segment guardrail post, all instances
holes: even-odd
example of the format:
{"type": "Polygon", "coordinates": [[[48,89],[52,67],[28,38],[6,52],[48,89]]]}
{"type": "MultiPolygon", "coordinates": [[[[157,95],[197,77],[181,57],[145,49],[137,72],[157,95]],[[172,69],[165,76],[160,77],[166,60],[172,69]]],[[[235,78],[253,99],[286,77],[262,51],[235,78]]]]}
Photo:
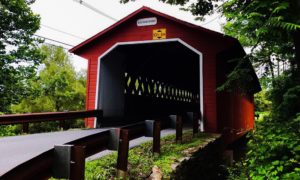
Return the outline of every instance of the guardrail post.
{"type": "Polygon", "coordinates": [[[127,171],[128,160],[129,142],[129,133],[128,129],[121,129],[119,143],[118,153],[117,164],[117,177],[120,178],[126,179],[127,171]]]}
{"type": "Polygon", "coordinates": [[[154,121],[153,134],[153,153],[160,153],[160,144],[161,128],[161,124],[160,120],[156,120],[154,121]]]}
{"type": "Polygon", "coordinates": [[[180,141],[181,143],[182,139],[182,131],[183,127],[182,122],[182,115],[176,115],[176,142],[180,141]]]}
{"type": "Polygon", "coordinates": [[[22,123],[22,132],[24,133],[28,133],[29,131],[29,123],[22,123]]]}
{"type": "Polygon", "coordinates": [[[85,166],[85,147],[83,146],[63,145],[55,145],[54,150],[54,161],[52,169],[52,176],[55,178],[61,179],[61,178],[73,180],[84,180],[85,166]]]}
{"type": "Polygon", "coordinates": [[[118,150],[120,138],[120,133],[121,129],[119,128],[111,128],[110,131],[109,141],[108,148],[110,150],[114,150],[114,151],[118,150]]]}
{"type": "Polygon", "coordinates": [[[85,147],[83,146],[74,146],[72,147],[71,156],[71,165],[70,180],[84,180],[85,168],[85,147]]]}
{"type": "Polygon", "coordinates": [[[61,179],[62,178],[68,179],[70,178],[70,174],[71,168],[70,169],[71,163],[71,158],[72,146],[74,145],[55,145],[54,148],[54,162],[52,168],[52,176],[55,178],[61,179]]]}
{"type": "Polygon", "coordinates": [[[59,123],[59,127],[64,130],[66,130],[67,129],[65,120],[60,120],[59,123]]]}
{"type": "Polygon", "coordinates": [[[193,112],[193,136],[195,136],[199,131],[199,114],[195,112],[193,112]]]}

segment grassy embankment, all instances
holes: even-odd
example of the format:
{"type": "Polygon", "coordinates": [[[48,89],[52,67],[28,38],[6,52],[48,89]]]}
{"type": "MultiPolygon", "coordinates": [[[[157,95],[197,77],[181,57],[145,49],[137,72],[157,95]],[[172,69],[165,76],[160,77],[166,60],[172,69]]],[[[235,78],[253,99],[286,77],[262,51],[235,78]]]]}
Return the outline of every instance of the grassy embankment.
{"type": "MultiPolygon", "coordinates": [[[[151,150],[152,146],[152,142],[146,142],[141,145],[130,150],[129,152],[128,179],[145,179],[151,174],[151,170],[154,165],[158,166],[161,171],[162,171],[164,179],[169,179],[172,172],[172,165],[178,163],[185,157],[189,156],[200,148],[205,146],[209,142],[213,141],[216,137],[216,135],[210,134],[199,133],[196,137],[192,137],[192,131],[185,131],[183,134],[183,139],[182,143],[175,143],[175,135],[171,135],[161,138],[161,154],[157,155],[156,153],[154,156],[151,150]]],[[[109,155],[108,155],[96,160],[92,161],[86,163],[86,170],[85,175],[86,179],[110,179],[116,176],[116,168],[117,153],[115,152],[109,155]]]]}

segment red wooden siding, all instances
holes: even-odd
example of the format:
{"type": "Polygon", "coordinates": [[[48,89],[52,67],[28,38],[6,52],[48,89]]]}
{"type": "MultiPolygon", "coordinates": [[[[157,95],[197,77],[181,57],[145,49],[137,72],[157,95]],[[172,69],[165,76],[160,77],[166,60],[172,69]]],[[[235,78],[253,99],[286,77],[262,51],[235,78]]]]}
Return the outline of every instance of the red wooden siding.
{"type": "MultiPolygon", "coordinates": [[[[217,92],[217,98],[218,132],[231,132],[234,134],[241,134],[247,130],[252,129],[254,125],[254,109],[253,94],[246,94],[241,92],[236,88],[223,92],[217,92]]],[[[236,62],[230,62],[231,59],[239,57],[242,57],[244,52],[241,50],[239,46],[233,46],[224,51],[219,53],[217,56],[216,66],[217,70],[217,86],[221,86],[227,79],[227,75],[232,71],[237,64],[236,62]]],[[[229,143],[234,141],[235,138],[240,137],[237,135],[230,135],[230,138],[228,138],[229,143]]]]}

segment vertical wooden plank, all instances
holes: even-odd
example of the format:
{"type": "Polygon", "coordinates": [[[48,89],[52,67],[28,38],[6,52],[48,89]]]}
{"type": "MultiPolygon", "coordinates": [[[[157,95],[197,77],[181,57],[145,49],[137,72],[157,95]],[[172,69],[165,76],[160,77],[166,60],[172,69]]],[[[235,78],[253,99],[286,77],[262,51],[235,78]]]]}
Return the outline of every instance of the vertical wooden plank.
{"type": "Polygon", "coordinates": [[[129,142],[129,133],[128,129],[121,129],[119,141],[118,155],[117,162],[117,174],[118,178],[125,179],[126,179],[127,170],[128,160],[129,142]]]}
{"type": "Polygon", "coordinates": [[[176,115],[176,142],[180,141],[181,143],[182,139],[182,115],[176,115]]]}
{"type": "Polygon", "coordinates": [[[161,129],[161,124],[160,120],[155,120],[154,122],[154,126],[153,130],[154,128],[153,137],[153,153],[160,153],[160,145],[161,129]]]}
{"type": "Polygon", "coordinates": [[[83,146],[74,146],[72,147],[71,156],[71,165],[70,180],[84,180],[85,168],[85,147],[83,146]]]}

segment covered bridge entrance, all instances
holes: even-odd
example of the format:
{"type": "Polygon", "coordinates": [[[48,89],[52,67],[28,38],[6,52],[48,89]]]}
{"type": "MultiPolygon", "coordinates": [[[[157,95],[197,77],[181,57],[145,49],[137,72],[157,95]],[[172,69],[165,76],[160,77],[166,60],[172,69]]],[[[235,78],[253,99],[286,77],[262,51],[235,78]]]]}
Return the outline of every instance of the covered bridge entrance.
{"type": "Polygon", "coordinates": [[[97,122],[104,124],[110,124],[127,123],[142,120],[146,118],[154,118],[166,115],[188,112],[202,112],[202,99],[202,54],[179,39],[171,39],[167,40],[126,42],[118,43],[105,52],[99,59],[99,69],[97,95],[97,108],[103,109],[104,122],[97,122]]]}
{"type": "Polygon", "coordinates": [[[200,113],[201,129],[207,132],[222,132],[227,131],[242,134],[253,128],[254,122],[254,113],[253,94],[260,90],[260,86],[254,70],[249,62],[249,73],[253,89],[244,95],[238,90],[238,83],[232,92],[219,92],[215,89],[226,81],[228,75],[236,66],[238,62],[231,59],[241,59],[246,54],[237,39],[212,31],[196,25],[185,22],[147,7],[143,7],[73,48],[69,51],[89,60],[88,61],[87,98],[87,110],[103,109],[104,120],[98,122],[93,117],[86,120],[86,127],[99,127],[96,125],[105,125],[122,123],[126,124],[136,121],[168,115],[192,112],[200,113]]]}

